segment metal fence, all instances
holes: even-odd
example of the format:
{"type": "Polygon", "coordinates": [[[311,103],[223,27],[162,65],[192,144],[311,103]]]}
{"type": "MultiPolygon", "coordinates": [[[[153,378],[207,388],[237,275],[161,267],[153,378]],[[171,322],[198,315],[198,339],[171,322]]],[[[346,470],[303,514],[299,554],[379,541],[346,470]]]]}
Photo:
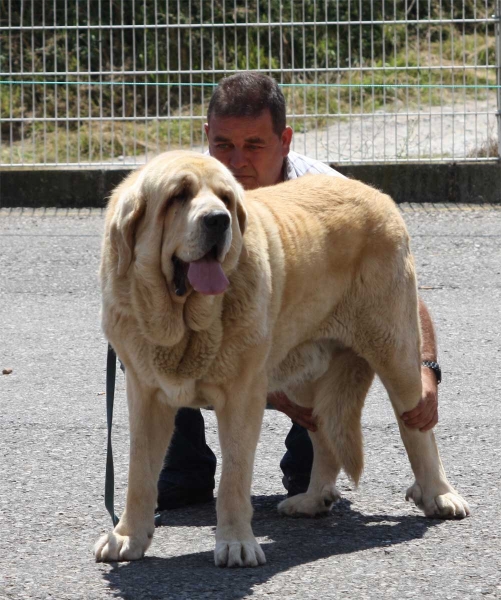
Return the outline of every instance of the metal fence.
{"type": "Polygon", "coordinates": [[[205,116],[212,89],[225,74],[244,69],[262,70],[278,79],[286,97],[295,150],[334,164],[415,161],[493,160],[498,157],[497,95],[499,0],[473,0],[0,0],[0,165],[112,166],[139,163],[163,150],[176,147],[203,149],[205,116]]]}

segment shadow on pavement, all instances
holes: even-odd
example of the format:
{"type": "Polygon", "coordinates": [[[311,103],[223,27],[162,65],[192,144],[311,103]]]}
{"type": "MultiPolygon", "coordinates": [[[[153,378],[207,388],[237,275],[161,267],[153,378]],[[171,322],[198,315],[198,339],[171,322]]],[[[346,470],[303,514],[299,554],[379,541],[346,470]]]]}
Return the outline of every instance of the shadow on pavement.
{"type": "MultiPolygon", "coordinates": [[[[214,566],[212,550],[172,557],[157,557],[147,556],[141,561],[126,563],[111,563],[110,570],[102,575],[117,598],[140,600],[144,598],[198,598],[241,599],[253,594],[253,589],[280,573],[299,565],[338,555],[343,555],[380,547],[390,554],[398,544],[422,538],[428,529],[439,525],[442,521],[418,516],[367,515],[351,509],[349,500],[340,500],[328,516],[317,518],[287,518],[279,515],[275,507],[284,496],[253,496],[254,513],[253,527],[256,537],[265,537],[272,541],[261,543],[267,558],[267,564],[261,567],[246,569],[221,569],[214,566]]],[[[169,512],[169,526],[216,525],[214,506],[206,505],[195,509],[169,512]]],[[[154,552],[154,543],[149,552],[154,552]]]]}

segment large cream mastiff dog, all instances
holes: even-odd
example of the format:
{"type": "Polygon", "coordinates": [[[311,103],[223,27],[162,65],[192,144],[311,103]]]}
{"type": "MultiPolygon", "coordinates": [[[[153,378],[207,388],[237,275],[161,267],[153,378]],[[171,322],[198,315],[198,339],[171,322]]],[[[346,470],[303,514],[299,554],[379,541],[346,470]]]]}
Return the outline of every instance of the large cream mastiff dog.
{"type": "MultiPolygon", "coordinates": [[[[397,416],[416,406],[420,398],[420,338],[415,271],[406,228],[391,198],[359,182],[318,174],[245,194],[228,170],[214,158],[190,152],[164,153],[130,176],[114,192],[107,211],[101,270],[104,332],[125,365],[131,439],[129,479],[125,511],[115,530],[99,539],[94,550],[98,562],[141,559],[153,539],[158,477],[179,407],[213,406],[217,415],[222,456],[222,474],[218,493],[215,563],[220,566],[256,566],[266,559],[252,532],[250,493],[254,457],[268,391],[282,390],[295,402],[313,408],[320,427],[312,436],[314,463],[308,492],[285,500],[278,506],[282,513],[314,515],[328,510],[338,496],[335,484],[341,468],[357,483],[363,467],[361,411],[375,372],[382,380],[397,416]]],[[[465,517],[469,506],[448,483],[432,433],[408,429],[399,421],[400,430],[416,479],[406,493],[427,516],[465,517]]]]}

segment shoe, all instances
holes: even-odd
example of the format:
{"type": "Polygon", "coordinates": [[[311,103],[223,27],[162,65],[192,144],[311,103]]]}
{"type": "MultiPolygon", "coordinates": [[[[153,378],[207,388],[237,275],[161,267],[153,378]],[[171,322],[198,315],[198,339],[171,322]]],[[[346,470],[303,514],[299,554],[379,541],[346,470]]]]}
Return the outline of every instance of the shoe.
{"type": "Polygon", "coordinates": [[[287,497],[292,497],[299,494],[306,492],[308,488],[310,480],[310,476],[300,475],[284,475],[282,482],[284,486],[287,491],[287,497]]]}
{"type": "Polygon", "coordinates": [[[190,488],[182,487],[178,485],[160,481],[158,485],[158,492],[156,512],[180,508],[198,504],[207,503],[213,500],[213,488],[190,488]]]}

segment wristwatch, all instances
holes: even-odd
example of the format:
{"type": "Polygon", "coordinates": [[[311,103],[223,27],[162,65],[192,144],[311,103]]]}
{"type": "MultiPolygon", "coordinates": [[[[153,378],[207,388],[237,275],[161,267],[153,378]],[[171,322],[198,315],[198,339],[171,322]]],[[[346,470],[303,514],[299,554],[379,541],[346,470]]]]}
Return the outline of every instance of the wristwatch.
{"type": "Polygon", "coordinates": [[[426,367],[431,369],[434,373],[436,377],[437,381],[437,385],[441,383],[442,378],[442,374],[441,369],[438,363],[434,361],[423,361],[421,364],[426,367]]]}

